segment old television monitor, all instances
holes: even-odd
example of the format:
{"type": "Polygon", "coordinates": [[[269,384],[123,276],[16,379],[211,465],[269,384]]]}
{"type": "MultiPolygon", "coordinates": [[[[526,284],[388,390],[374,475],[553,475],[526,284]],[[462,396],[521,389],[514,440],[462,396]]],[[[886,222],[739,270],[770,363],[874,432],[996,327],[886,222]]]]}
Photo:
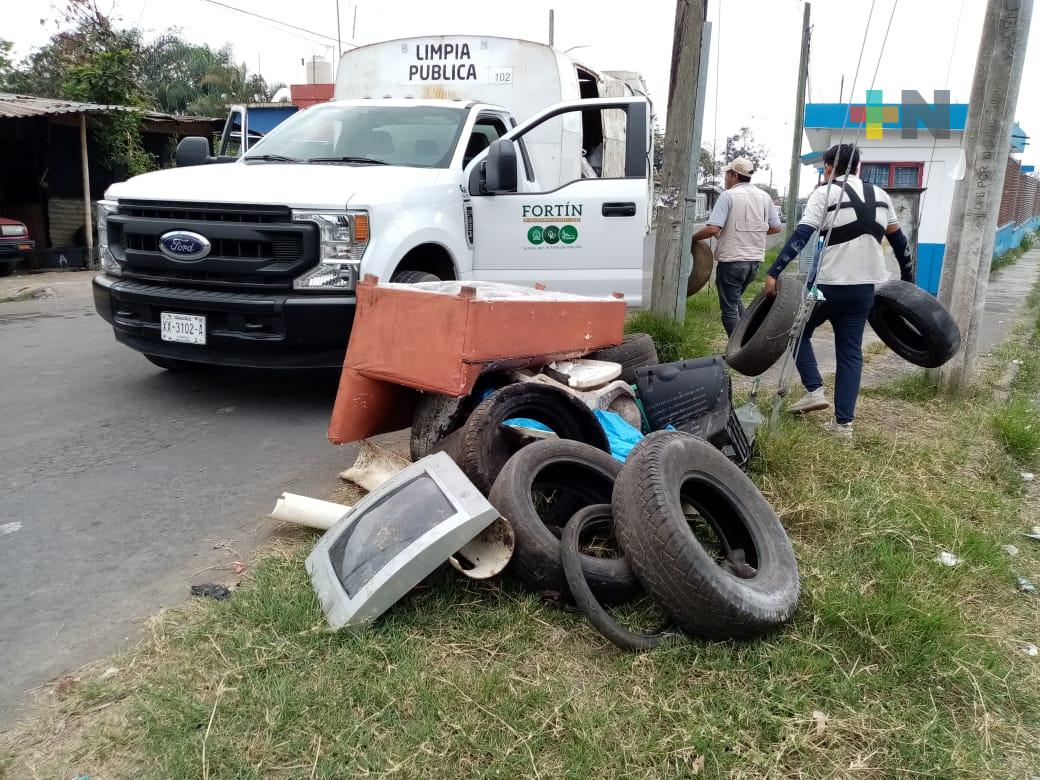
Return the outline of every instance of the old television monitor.
{"type": "Polygon", "coordinates": [[[365,497],[322,536],[306,560],[306,567],[329,625],[333,629],[372,622],[499,517],[497,512],[446,453],[441,451],[410,465],[365,497]]]}

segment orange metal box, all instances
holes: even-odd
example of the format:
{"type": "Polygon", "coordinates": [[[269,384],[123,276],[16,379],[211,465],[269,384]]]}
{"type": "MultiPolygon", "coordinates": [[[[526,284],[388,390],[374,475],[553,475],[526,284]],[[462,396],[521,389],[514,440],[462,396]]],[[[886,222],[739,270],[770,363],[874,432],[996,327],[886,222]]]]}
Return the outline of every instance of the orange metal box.
{"type": "Polygon", "coordinates": [[[618,344],[622,338],[626,306],[623,300],[591,298],[500,284],[477,282],[447,282],[412,285],[379,285],[369,276],[358,285],[356,313],[328,435],[333,443],[344,443],[405,426],[416,394],[400,391],[402,387],[460,397],[469,393],[483,370],[534,365],[583,355],[595,349],[618,344]]]}

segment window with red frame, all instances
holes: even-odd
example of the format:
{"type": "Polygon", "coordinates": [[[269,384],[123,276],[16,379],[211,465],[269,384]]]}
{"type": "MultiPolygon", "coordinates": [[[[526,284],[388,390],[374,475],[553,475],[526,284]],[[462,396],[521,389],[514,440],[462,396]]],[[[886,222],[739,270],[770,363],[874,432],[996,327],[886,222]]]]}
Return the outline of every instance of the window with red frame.
{"type": "Polygon", "coordinates": [[[923,180],[923,162],[862,162],[860,178],[883,188],[918,188],[922,186],[923,180]]]}

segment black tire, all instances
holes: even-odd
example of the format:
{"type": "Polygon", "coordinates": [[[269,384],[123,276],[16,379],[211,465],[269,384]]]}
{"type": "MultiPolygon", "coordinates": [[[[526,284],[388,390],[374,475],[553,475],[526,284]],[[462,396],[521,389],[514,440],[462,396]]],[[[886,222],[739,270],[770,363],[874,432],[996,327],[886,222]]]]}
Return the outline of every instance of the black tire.
{"type": "Polygon", "coordinates": [[[394,283],[411,284],[416,283],[441,281],[441,279],[432,273],[415,270],[400,270],[393,274],[390,281],[394,283]]]}
{"type": "Polygon", "coordinates": [[[597,600],[585,578],[580,551],[580,539],[584,530],[595,528],[613,528],[613,518],[610,504],[600,504],[586,507],[575,514],[565,527],[561,542],[561,553],[562,565],[570,592],[577,606],[602,635],[623,650],[638,652],[656,648],[667,638],[676,633],[669,623],[650,634],[636,633],[625,628],[612,617],[597,600]]]}
{"type": "Polygon", "coordinates": [[[714,256],[706,242],[696,242],[692,252],[692,265],[690,274],[687,281],[687,297],[694,295],[706,285],[710,279],[714,266],[714,256]]]}
{"type": "Polygon", "coordinates": [[[550,386],[529,382],[510,384],[498,390],[477,406],[461,428],[453,436],[456,440],[453,446],[446,449],[477,488],[485,495],[489,493],[498,475],[512,455],[525,445],[503,428],[504,421],[516,418],[529,418],[545,424],[560,438],[579,441],[609,454],[609,445],[605,432],[593,413],[579,400],[565,391],[550,386]]]}
{"type": "Polygon", "coordinates": [[[660,431],[649,434],[632,450],[616,481],[612,503],[617,534],[630,565],[647,592],[659,603],[685,633],[711,640],[744,639],[764,634],[790,619],[797,607],[799,595],[798,566],[787,535],[772,509],[752,482],[712,446],[691,435],[678,432],[660,431]],[[682,505],[691,505],[696,511],[694,528],[682,505]]]}
{"type": "Polygon", "coordinates": [[[0,262],[0,277],[5,277],[12,274],[14,270],[15,266],[15,262],[0,262]]]}
{"type": "Polygon", "coordinates": [[[791,332],[804,296],[804,286],[800,279],[793,276],[781,275],[777,280],[777,295],[773,298],[767,298],[762,292],[752,301],[730,337],[726,347],[725,359],[730,368],[747,376],[758,376],[770,368],[784,353],[789,343],[791,332]]]}
{"type": "Polygon", "coordinates": [[[586,356],[591,359],[613,362],[622,365],[622,372],[619,378],[630,384],[635,383],[635,369],[660,363],[656,348],[651,335],[644,333],[634,333],[625,335],[621,344],[597,350],[586,356]]]}
{"type": "Polygon", "coordinates": [[[454,397],[428,391],[420,397],[415,406],[410,435],[410,453],[413,461],[417,461],[434,451],[437,443],[456,430],[464,423],[473,403],[468,397],[454,397]]]}
{"type": "Polygon", "coordinates": [[[205,364],[160,356],[151,354],[144,354],[144,357],[153,364],[168,371],[185,373],[199,371],[205,368],[205,364]]]}
{"type": "Polygon", "coordinates": [[[928,368],[939,367],[952,358],[960,348],[961,335],[957,324],[936,298],[912,283],[895,280],[878,286],[875,292],[874,305],[869,317],[869,322],[874,331],[891,350],[912,364],[928,368]]]}
{"type": "MultiPolygon", "coordinates": [[[[572,486],[576,511],[586,506],[609,502],[621,464],[608,454],[581,442],[562,440],[544,440],[530,444],[512,457],[498,476],[489,496],[490,502],[512,526],[517,544],[508,570],[526,586],[534,591],[563,598],[570,597],[561,559],[560,542],[547,525],[537,503],[540,492],[548,486],[572,486]]],[[[589,586],[601,603],[618,604],[630,599],[642,589],[625,559],[595,557],[582,554],[580,558],[582,570],[589,586]]]]}
{"type": "Polygon", "coordinates": [[[501,388],[510,382],[504,373],[491,372],[482,374],[469,396],[456,397],[430,392],[421,395],[415,406],[410,434],[410,452],[412,459],[416,461],[435,451],[439,442],[461,427],[488,390],[501,388]]]}

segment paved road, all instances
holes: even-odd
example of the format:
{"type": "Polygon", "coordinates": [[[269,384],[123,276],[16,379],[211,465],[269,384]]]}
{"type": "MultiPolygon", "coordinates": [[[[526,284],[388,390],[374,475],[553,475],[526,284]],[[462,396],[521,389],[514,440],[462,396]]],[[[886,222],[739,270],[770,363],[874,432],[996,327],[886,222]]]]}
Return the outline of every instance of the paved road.
{"type": "Polygon", "coordinates": [[[184,599],[192,582],[227,579],[228,570],[198,571],[236,558],[213,543],[226,542],[246,559],[267,531],[261,522],[283,489],[323,497],[337,481],[336,472],[352,459],[352,452],[333,447],[323,438],[335,389],[335,378],[278,377],[226,372],[180,375],[164,372],[115,342],[107,324],[94,313],[87,274],[59,287],[64,298],[0,304],[0,660],[0,728],[10,723],[24,707],[26,690],[113,650],[138,630],[135,620],[184,599]]]}

